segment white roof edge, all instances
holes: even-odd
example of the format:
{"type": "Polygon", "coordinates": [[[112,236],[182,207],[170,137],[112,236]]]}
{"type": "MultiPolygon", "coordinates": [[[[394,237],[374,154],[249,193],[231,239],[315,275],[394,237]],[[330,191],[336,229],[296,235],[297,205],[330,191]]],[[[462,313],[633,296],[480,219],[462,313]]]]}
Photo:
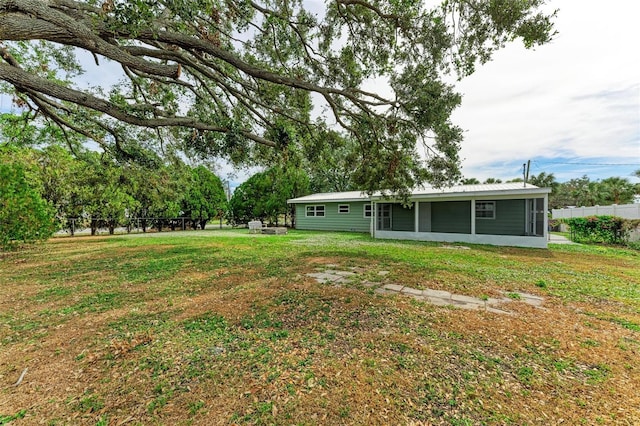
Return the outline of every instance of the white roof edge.
{"type": "MultiPolygon", "coordinates": [[[[547,194],[551,192],[552,188],[542,188],[532,185],[523,187],[521,183],[514,183],[510,184],[468,185],[464,185],[438,189],[426,188],[414,190],[409,198],[412,199],[456,198],[480,196],[485,197],[489,196],[531,194],[547,194]]],[[[372,200],[379,200],[383,198],[379,192],[370,196],[362,191],[347,191],[349,192],[318,193],[287,200],[287,204],[308,203],[335,202],[352,202],[372,200]]]]}
{"type": "Polygon", "coordinates": [[[365,201],[371,199],[364,191],[349,191],[345,192],[321,193],[312,194],[305,196],[287,200],[287,203],[291,204],[313,202],[350,202],[365,201]]]}

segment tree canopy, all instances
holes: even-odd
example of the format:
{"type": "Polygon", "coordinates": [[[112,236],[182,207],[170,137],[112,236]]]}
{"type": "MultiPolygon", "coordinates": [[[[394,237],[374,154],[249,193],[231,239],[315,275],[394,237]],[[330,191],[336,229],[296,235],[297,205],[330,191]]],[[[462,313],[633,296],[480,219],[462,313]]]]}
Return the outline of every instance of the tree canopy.
{"type": "Polygon", "coordinates": [[[553,37],[553,13],[544,13],[541,9],[546,0],[446,0],[434,6],[422,0],[329,0],[321,10],[316,2],[271,0],[126,0],[0,0],[0,91],[11,94],[26,123],[37,119],[37,131],[56,128],[71,142],[79,135],[127,157],[143,156],[149,150],[162,151],[168,144],[244,162],[259,145],[282,150],[281,142],[269,138],[269,131],[283,121],[315,136],[318,129],[334,129],[357,140],[361,170],[356,176],[359,186],[400,189],[426,180],[436,184],[457,180],[462,131],[450,121],[450,114],[462,100],[446,76],[466,76],[507,42],[520,38],[527,48],[544,43],[553,37]],[[90,58],[110,74],[118,64],[123,79],[113,87],[94,87],[101,79],[83,75],[82,59],[90,58]],[[426,153],[421,157],[416,150],[422,142],[426,153]]]}
{"type": "Polygon", "coordinates": [[[186,189],[182,203],[184,215],[195,219],[203,230],[207,222],[216,217],[221,217],[227,209],[227,199],[223,184],[219,177],[203,166],[201,165],[191,170],[191,179],[186,189]]]}
{"type": "Polygon", "coordinates": [[[297,168],[277,166],[255,174],[237,188],[234,192],[229,203],[228,219],[231,224],[242,224],[257,219],[263,221],[267,220],[278,225],[279,216],[284,215],[286,220],[288,215],[292,218],[295,210],[294,206],[287,205],[287,199],[298,197],[309,193],[309,177],[297,168]]]}

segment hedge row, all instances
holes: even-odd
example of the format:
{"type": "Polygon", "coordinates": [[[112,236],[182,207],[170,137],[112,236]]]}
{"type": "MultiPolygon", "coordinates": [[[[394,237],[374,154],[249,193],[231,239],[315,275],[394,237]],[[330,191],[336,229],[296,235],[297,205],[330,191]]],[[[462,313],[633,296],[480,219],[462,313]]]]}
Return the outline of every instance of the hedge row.
{"type": "Polygon", "coordinates": [[[562,221],[570,227],[571,231],[571,239],[576,242],[585,243],[624,244],[628,242],[630,231],[639,225],[640,221],[636,220],[630,220],[614,216],[588,216],[586,217],[580,217],[563,219],[562,221]]]}

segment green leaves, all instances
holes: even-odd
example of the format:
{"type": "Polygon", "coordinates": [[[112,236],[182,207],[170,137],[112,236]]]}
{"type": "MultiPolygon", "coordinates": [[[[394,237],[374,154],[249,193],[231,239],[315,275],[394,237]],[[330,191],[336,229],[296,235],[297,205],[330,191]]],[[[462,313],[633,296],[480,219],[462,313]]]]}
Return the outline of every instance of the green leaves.
{"type": "Polygon", "coordinates": [[[191,170],[191,178],[184,193],[184,197],[182,201],[182,207],[184,216],[198,221],[203,229],[207,221],[220,216],[227,210],[227,203],[226,194],[221,181],[217,176],[203,166],[199,166],[191,170]]]}
{"type": "Polygon", "coordinates": [[[45,240],[51,236],[54,231],[52,210],[33,187],[28,184],[23,166],[18,163],[0,163],[0,249],[10,249],[24,243],[32,243],[45,240]]]}
{"type": "MultiPolygon", "coordinates": [[[[452,86],[445,84],[448,74],[470,75],[478,64],[490,60],[495,51],[518,37],[529,47],[548,42],[554,34],[552,23],[555,14],[540,11],[546,0],[448,0],[436,5],[422,0],[337,0],[327,2],[323,11],[310,2],[270,0],[260,2],[215,0],[67,2],[61,8],[54,3],[14,0],[10,11],[0,10],[0,37],[3,41],[3,60],[0,66],[1,91],[15,94],[20,107],[30,111],[24,118],[37,123],[32,133],[48,126],[65,130],[57,137],[72,145],[78,140],[92,139],[117,158],[132,159],[147,149],[162,153],[168,148],[205,157],[222,157],[237,165],[265,164],[267,158],[260,146],[281,152],[280,128],[290,128],[315,138],[329,128],[357,144],[358,174],[358,188],[370,191],[379,189],[408,190],[408,186],[428,182],[441,185],[457,180],[462,132],[449,118],[462,99],[452,86]],[[103,65],[103,57],[117,64],[119,83],[88,88],[77,78],[82,71],[76,56],[77,51],[103,65]],[[422,144],[426,152],[416,152],[422,144]]],[[[294,139],[284,151],[304,157],[306,140],[294,139]]],[[[10,125],[6,133],[18,139],[17,127],[10,125]]],[[[271,156],[268,167],[280,162],[271,156]]]]}
{"type": "Polygon", "coordinates": [[[572,239],[578,242],[593,243],[603,243],[613,244],[625,242],[625,233],[624,229],[625,219],[612,216],[589,216],[587,217],[581,217],[562,219],[571,229],[572,239]]]}
{"type": "Polygon", "coordinates": [[[252,220],[268,220],[277,224],[280,215],[290,213],[291,207],[286,204],[287,199],[309,194],[309,179],[304,171],[291,167],[275,167],[262,172],[256,173],[236,189],[229,203],[229,218],[232,223],[237,224],[247,223],[252,220]]]}

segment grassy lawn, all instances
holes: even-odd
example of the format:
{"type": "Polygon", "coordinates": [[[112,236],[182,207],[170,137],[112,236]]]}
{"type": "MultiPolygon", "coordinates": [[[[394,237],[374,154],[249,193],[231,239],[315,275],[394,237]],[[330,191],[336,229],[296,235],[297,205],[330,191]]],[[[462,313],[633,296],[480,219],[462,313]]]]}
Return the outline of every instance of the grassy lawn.
{"type": "Polygon", "coordinates": [[[98,425],[121,424],[318,424],[448,424],[455,425],[498,424],[640,424],[640,252],[615,248],[560,245],[544,250],[472,246],[466,251],[437,244],[372,240],[365,234],[292,232],[285,236],[248,235],[246,231],[214,230],[107,237],[59,238],[20,253],[0,253],[0,424],[98,425]],[[404,296],[381,295],[366,286],[365,281],[402,284],[419,289],[436,289],[482,298],[522,291],[544,297],[543,310],[515,301],[504,306],[509,315],[436,306],[404,296]],[[329,268],[361,272],[350,282],[339,286],[320,284],[306,274],[329,268]]]}

